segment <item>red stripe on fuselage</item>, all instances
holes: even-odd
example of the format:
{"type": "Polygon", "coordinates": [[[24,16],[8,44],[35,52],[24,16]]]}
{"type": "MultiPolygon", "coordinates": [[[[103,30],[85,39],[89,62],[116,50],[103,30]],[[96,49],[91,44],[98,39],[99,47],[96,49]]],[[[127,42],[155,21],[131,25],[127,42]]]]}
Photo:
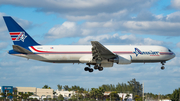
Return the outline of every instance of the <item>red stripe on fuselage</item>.
{"type": "MultiPolygon", "coordinates": [[[[61,54],[92,54],[92,52],[91,51],[81,52],[58,52],[48,51],[44,51],[38,50],[32,46],[31,47],[32,49],[37,52],[42,53],[48,53],[61,54]]],[[[119,51],[115,51],[112,53],[121,54],[136,54],[131,51],[121,51],[117,52],[119,51]]],[[[171,55],[174,53],[166,52],[159,52],[161,56],[162,55],[171,55]]],[[[153,56],[160,56],[158,55],[150,55],[153,56]]]]}
{"type": "Polygon", "coordinates": [[[135,54],[131,51],[121,51],[117,52],[119,51],[115,51],[112,53],[121,54],[135,54]]]}
{"type": "Polygon", "coordinates": [[[32,49],[37,52],[44,53],[52,53],[65,54],[91,54],[93,52],[57,52],[47,51],[43,51],[35,49],[32,45],[31,47],[32,49]]]}
{"type": "Polygon", "coordinates": [[[175,53],[169,52],[160,52],[160,55],[173,55],[175,53]]]}
{"type": "MultiPolygon", "coordinates": [[[[57,52],[47,51],[43,51],[35,49],[32,45],[31,47],[32,49],[37,52],[42,53],[53,53],[66,54],[91,54],[92,52],[91,51],[87,52],[89,51],[83,52],[57,52]]],[[[117,51],[112,53],[121,54],[134,54],[134,53],[130,51],[124,52],[126,51],[118,52],[117,51]]]]}

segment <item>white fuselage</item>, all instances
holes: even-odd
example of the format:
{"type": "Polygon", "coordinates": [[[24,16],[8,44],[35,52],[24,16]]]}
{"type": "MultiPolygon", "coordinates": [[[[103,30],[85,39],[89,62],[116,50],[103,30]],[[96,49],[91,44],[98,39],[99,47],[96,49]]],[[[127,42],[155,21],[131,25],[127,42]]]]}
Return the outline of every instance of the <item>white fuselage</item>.
{"type": "MultiPolygon", "coordinates": [[[[40,45],[36,46],[33,46],[29,47],[29,50],[36,54],[11,54],[14,55],[24,57],[30,59],[38,60],[47,62],[62,63],[94,63],[97,61],[92,61],[92,54],[91,49],[92,51],[92,46],[90,45],[40,45]]],[[[132,58],[132,62],[163,62],[173,58],[175,55],[174,53],[165,47],[159,46],[145,46],[127,45],[106,45],[104,46],[112,52],[120,56],[123,55],[130,55],[132,58]],[[135,50],[136,47],[139,51],[135,50]]],[[[108,63],[108,61],[101,61],[104,63],[108,63]]]]}

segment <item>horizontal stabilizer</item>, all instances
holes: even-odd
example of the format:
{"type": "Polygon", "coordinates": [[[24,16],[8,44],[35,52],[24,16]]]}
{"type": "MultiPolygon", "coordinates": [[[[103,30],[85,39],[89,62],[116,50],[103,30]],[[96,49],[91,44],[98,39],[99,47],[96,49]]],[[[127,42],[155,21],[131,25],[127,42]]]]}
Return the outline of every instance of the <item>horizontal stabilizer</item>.
{"type": "Polygon", "coordinates": [[[34,53],[22,47],[17,45],[13,45],[13,50],[20,53],[27,54],[34,54],[34,53]]]}

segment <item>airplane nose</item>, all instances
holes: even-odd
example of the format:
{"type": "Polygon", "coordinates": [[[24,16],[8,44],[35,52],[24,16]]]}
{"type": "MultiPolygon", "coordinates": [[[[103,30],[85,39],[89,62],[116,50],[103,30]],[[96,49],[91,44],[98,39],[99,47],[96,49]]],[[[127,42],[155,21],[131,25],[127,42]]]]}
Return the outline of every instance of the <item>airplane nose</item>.
{"type": "Polygon", "coordinates": [[[175,56],[175,53],[173,51],[172,58],[176,57],[175,56]]]}

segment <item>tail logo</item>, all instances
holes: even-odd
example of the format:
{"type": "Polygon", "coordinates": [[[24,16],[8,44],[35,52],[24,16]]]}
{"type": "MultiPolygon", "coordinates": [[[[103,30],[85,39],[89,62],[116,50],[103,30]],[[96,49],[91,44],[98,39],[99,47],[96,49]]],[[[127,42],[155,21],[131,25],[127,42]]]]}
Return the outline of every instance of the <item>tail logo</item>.
{"type": "Polygon", "coordinates": [[[135,52],[132,52],[136,54],[136,58],[139,54],[144,55],[158,55],[160,53],[157,51],[145,51],[141,52],[138,48],[135,48],[135,52]]]}
{"type": "Polygon", "coordinates": [[[25,32],[10,32],[11,37],[13,41],[20,41],[24,42],[25,38],[26,40],[27,35],[25,35],[25,32]]]}

